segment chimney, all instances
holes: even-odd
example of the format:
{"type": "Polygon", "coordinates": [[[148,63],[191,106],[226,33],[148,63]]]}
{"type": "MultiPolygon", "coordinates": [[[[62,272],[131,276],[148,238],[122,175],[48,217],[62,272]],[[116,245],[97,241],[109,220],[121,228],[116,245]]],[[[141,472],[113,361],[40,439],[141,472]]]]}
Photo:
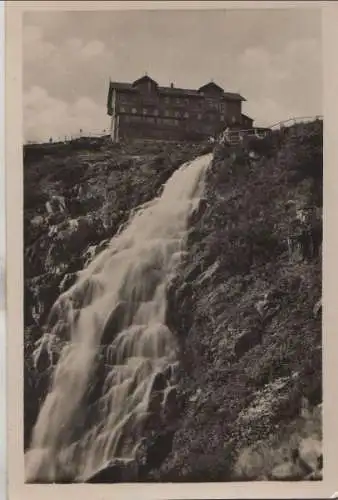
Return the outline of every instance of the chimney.
{"type": "Polygon", "coordinates": [[[171,83],[170,86],[172,88],[174,88],[174,83],[171,83]]]}

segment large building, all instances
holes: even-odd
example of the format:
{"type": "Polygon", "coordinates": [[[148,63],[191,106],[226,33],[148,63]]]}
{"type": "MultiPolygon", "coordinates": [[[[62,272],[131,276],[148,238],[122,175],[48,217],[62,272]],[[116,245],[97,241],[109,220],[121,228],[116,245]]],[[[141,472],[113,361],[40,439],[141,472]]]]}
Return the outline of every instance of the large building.
{"type": "Polygon", "coordinates": [[[210,82],[196,90],[177,88],[172,84],[168,87],[162,87],[146,74],[132,83],[110,82],[107,103],[107,111],[111,118],[111,134],[113,142],[138,138],[143,139],[174,140],[201,140],[219,133],[227,127],[247,129],[252,128],[253,120],[242,113],[242,103],[246,99],[237,93],[227,92],[215,83],[210,82]]]}

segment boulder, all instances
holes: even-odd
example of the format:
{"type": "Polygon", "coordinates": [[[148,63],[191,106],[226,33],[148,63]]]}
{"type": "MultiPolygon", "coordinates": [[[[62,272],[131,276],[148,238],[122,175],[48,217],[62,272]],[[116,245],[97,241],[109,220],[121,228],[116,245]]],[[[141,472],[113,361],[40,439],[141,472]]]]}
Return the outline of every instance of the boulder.
{"type": "Polygon", "coordinates": [[[322,442],[319,440],[312,437],[308,437],[301,440],[299,447],[299,453],[300,459],[304,462],[314,470],[316,470],[318,465],[318,461],[322,458],[322,442]]]}
{"type": "Polygon", "coordinates": [[[138,477],[138,465],[135,460],[130,460],[114,459],[84,481],[86,483],[111,483],[128,482],[132,482],[137,481],[138,477]]]}
{"type": "Polygon", "coordinates": [[[170,387],[165,393],[163,403],[163,412],[164,420],[168,422],[178,417],[180,410],[178,402],[178,395],[176,387],[170,387]]]}
{"type": "Polygon", "coordinates": [[[321,316],[322,310],[322,299],[320,298],[316,303],[313,309],[313,314],[315,318],[319,318],[321,316]]]}

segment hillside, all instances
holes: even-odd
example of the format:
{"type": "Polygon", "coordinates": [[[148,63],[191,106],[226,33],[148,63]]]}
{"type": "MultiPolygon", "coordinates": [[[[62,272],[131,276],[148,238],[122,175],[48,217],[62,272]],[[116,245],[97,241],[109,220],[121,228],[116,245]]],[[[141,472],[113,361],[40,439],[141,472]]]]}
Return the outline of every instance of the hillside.
{"type": "Polygon", "coordinates": [[[112,145],[109,138],[80,140],[67,143],[26,146],[24,150],[24,237],[25,309],[25,369],[27,375],[25,379],[25,447],[29,442],[32,425],[36,418],[39,403],[46,391],[50,374],[48,370],[49,360],[47,354],[45,364],[34,371],[32,356],[35,341],[39,339],[51,307],[60,294],[75,281],[77,273],[101,250],[106,246],[109,240],[127,220],[133,209],[157,196],[170,176],[182,163],[199,155],[206,149],[206,145],[188,145],[149,143],[124,147],[112,145]]]}
{"type": "MultiPolygon", "coordinates": [[[[254,140],[240,147],[216,146],[213,161],[207,173],[206,188],[200,208],[191,219],[187,252],[168,290],[167,324],[177,337],[180,347],[180,371],[169,429],[162,429],[151,436],[152,460],[146,475],[146,481],[217,481],[270,478],[276,465],[289,464],[295,447],[311,465],[318,458],[321,439],[321,321],[322,123],[314,122],[275,132],[264,140],[254,140]]],[[[74,282],[76,275],[108,242],[127,220],[132,210],[160,193],[164,183],[181,164],[207,151],[208,145],[150,143],[117,147],[103,139],[94,141],[79,141],[63,145],[30,146],[25,149],[24,169],[25,189],[25,444],[27,448],[39,406],[46,392],[58,347],[48,345],[34,367],[33,353],[52,305],[58,296],[74,282]]]]}

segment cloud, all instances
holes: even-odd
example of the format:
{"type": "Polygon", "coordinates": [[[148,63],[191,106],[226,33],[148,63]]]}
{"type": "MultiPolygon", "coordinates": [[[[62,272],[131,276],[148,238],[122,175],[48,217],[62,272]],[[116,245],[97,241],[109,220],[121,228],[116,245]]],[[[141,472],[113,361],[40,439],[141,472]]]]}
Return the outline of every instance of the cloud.
{"type": "Polygon", "coordinates": [[[24,93],[24,141],[47,141],[51,137],[55,140],[59,139],[63,140],[65,136],[78,136],[81,128],[83,134],[90,133],[100,133],[109,126],[109,118],[107,117],[105,107],[100,106],[91,99],[85,96],[79,97],[72,103],[67,102],[49,95],[45,88],[34,86],[24,93]]]}
{"type": "Polygon", "coordinates": [[[43,32],[41,28],[37,26],[31,25],[33,26],[26,26],[23,31],[23,41],[24,61],[27,66],[33,63],[34,66],[46,60],[47,60],[55,54],[57,50],[56,46],[49,42],[43,39],[43,32]]]}
{"type": "Polygon", "coordinates": [[[107,48],[106,44],[97,38],[88,40],[80,37],[72,36],[63,38],[57,43],[53,43],[46,38],[47,34],[39,27],[31,25],[25,28],[24,35],[23,55],[24,63],[24,89],[26,90],[37,85],[48,90],[51,95],[62,100],[75,100],[78,95],[86,95],[94,99],[101,99],[101,103],[105,105],[109,74],[109,67],[113,59],[113,55],[107,48]]]}
{"type": "Polygon", "coordinates": [[[105,49],[105,44],[97,40],[93,40],[85,45],[81,50],[80,52],[80,56],[85,57],[95,57],[103,53],[105,49]]]}
{"type": "Polygon", "coordinates": [[[234,72],[237,81],[248,100],[245,107],[257,121],[264,125],[268,125],[274,122],[291,117],[319,115],[322,111],[321,53],[321,45],[319,40],[307,39],[293,40],[285,44],[283,49],[275,53],[271,53],[264,47],[250,47],[238,58],[234,72]]]}
{"type": "MultiPolygon", "coordinates": [[[[196,88],[212,78],[227,90],[241,93],[247,100],[243,106],[243,112],[252,116],[257,124],[268,125],[291,116],[316,115],[322,113],[321,50],[320,17],[318,11],[309,9],[263,9],[256,12],[251,10],[229,11],[205,11],[202,16],[198,11],[151,11],[31,13],[25,17],[24,38],[24,89],[26,94],[25,133],[36,136],[38,123],[60,133],[59,126],[51,125],[50,111],[63,116],[65,127],[63,136],[86,121],[83,98],[89,99],[92,104],[86,104],[94,127],[106,121],[106,103],[109,79],[131,81],[142,75],[146,71],[162,85],[174,82],[176,86],[196,88]],[[39,98],[46,104],[41,110],[36,92],[42,92],[39,98]],[[210,27],[205,38],[205,26],[210,27]],[[81,102],[84,109],[78,109],[81,102]]],[[[44,127],[41,131],[46,136],[44,127]]]]}

